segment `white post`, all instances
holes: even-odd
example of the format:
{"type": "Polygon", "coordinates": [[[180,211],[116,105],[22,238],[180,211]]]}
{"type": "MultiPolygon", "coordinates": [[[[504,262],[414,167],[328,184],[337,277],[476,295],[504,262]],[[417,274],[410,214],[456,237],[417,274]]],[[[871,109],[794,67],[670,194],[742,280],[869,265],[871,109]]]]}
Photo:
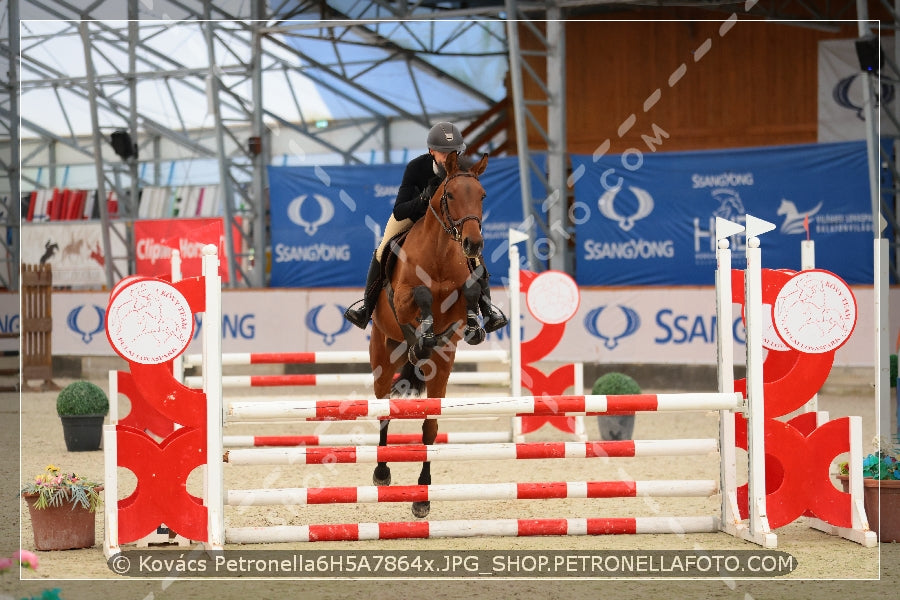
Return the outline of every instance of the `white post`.
{"type": "MultiPolygon", "coordinates": [[[[182,277],[180,251],[173,248],[170,261],[171,273],[171,282],[174,283],[181,281],[182,277]]],[[[184,383],[184,357],[183,353],[173,359],[173,377],[180,383],[184,383]]]]}
{"type": "MultiPolygon", "coordinates": [[[[521,318],[520,285],[520,255],[516,244],[522,241],[527,241],[528,235],[510,228],[509,233],[509,264],[508,279],[509,283],[510,313],[509,317],[510,327],[510,348],[511,388],[513,397],[522,396],[521,369],[521,318]]],[[[516,442],[523,442],[521,417],[512,417],[512,440],[516,442]]]]}
{"type": "Polygon", "coordinates": [[[223,425],[224,413],[221,378],[222,366],[221,325],[222,321],[221,298],[221,281],[216,246],[211,244],[203,248],[202,271],[205,287],[205,310],[203,320],[202,348],[203,352],[203,390],[206,398],[207,410],[207,460],[204,479],[204,496],[208,513],[208,535],[206,544],[209,549],[218,550],[224,548],[224,479],[223,456],[223,425]]]}
{"type": "Polygon", "coordinates": [[[114,425],[117,424],[119,419],[118,414],[118,371],[112,370],[108,372],[109,408],[109,422],[114,425]]]}
{"type": "MultiPolygon", "coordinates": [[[[577,362],[572,365],[574,373],[573,377],[574,395],[581,395],[585,393],[584,380],[584,371],[582,362],[577,362]]],[[[577,440],[582,441],[588,441],[583,416],[575,416],[575,422],[574,433],[577,440]]]]}
{"type": "MultiPolygon", "coordinates": [[[[734,335],[731,328],[733,296],[731,284],[731,250],[729,246],[728,238],[745,230],[743,225],[717,217],[716,222],[716,363],[718,367],[719,392],[730,394],[734,393],[734,335]]],[[[721,489],[720,526],[726,533],[736,536],[739,528],[744,528],[737,502],[737,450],[735,444],[735,412],[723,409],[719,414],[719,485],[721,489]]]]}
{"type": "MultiPolygon", "coordinates": [[[[801,242],[801,270],[810,270],[815,269],[815,242],[812,240],[806,240],[801,242]]],[[[818,412],[817,393],[800,409],[800,413],[814,412],[818,412]]]]}
{"type": "MultiPolygon", "coordinates": [[[[890,443],[893,436],[900,431],[900,412],[898,412],[897,430],[892,430],[891,390],[889,378],[890,365],[889,304],[888,268],[889,264],[889,242],[887,238],[880,237],[874,240],[874,307],[876,348],[875,349],[875,394],[878,404],[879,433],[884,444],[890,443]]],[[[882,228],[885,219],[881,216],[882,228]]]]}
{"type": "MultiPolygon", "coordinates": [[[[743,226],[717,217],[716,222],[717,256],[716,289],[717,343],[718,389],[719,393],[734,393],[734,342],[732,328],[732,313],[733,295],[731,278],[732,266],[732,257],[728,238],[744,230],[743,226]]],[[[735,412],[723,409],[719,414],[720,483],[721,494],[720,517],[720,526],[723,531],[734,536],[738,535],[738,529],[742,527],[737,498],[735,427],[735,412]]]]}
{"type": "Polygon", "coordinates": [[[749,526],[749,539],[765,547],[775,547],[777,538],[768,525],[766,510],[764,431],[764,385],[763,372],[761,255],[759,235],[775,229],[773,225],[747,214],[746,227],[747,234],[745,282],[745,311],[747,370],[746,375],[748,448],[749,526]]]}
{"type": "Polygon", "coordinates": [[[806,240],[801,242],[801,270],[810,270],[815,269],[815,242],[812,240],[806,240]]]}
{"type": "Polygon", "coordinates": [[[120,552],[118,533],[117,450],[117,440],[116,425],[112,424],[103,425],[104,471],[104,553],[107,559],[120,552]]]}
{"type": "Polygon", "coordinates": [[[862,437],[862,418],[858,416],[850,416],[850,420],[849,485],[852,507],[852,521],[851,528],[838,528],[838,534],[845,538],[858,543],[866,547],[875,547],[878,542],[877,533],[869,530],[869,525],[864,506],[864,487],[862,469],[863,460],[862,437]]]}

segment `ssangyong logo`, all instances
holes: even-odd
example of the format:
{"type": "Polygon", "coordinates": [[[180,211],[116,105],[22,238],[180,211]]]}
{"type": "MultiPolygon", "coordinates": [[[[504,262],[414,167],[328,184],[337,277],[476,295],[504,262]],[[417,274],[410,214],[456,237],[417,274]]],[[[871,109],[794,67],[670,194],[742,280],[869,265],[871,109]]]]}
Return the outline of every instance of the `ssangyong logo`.
{"type": "Polygon", "coordinates": [[[652,197],[646,190],[632,186],[628,186],[628,189],[638,202],[638,206],[634,213],[627,215],[623,215],[618,213],[615,206],[615,200],[621,188],[621,186],[605,191],[598,201],[598,206],[600,211],[605,217],[618,223],[619,227],[624,231],[629,231],[634,227],[635,222],[648,216],[654,210],[654,202],[652,197]]]}
{"type": "Polygon", "coordinates": [[[95,305],[90,305],[94,310],[94,315],[90,317],[90,313],[83,315],[82,312],[86,307],[86,305],[80,305],[71,310],[67,317],[67,325],[70,330],[80,335],[83,343],[90,344],[94,336],[104,331],[105,319],[105,309],[95,305]]]}
{"type": "Polygon", "coordinates": [[[313,194],[312,197],[318,205],[319,209],[319,216],[312,222],[308,221],[303,217],[302,212],[303,205],[308,197],[306,193],[292,200],[287,207],[287,215],[290,221],[303,228],[309,236],[315,235],[319,227],[330,222],[333,217],[335,212],[333,203],[326,197],[319,194],[313,194]]]}
{"type": "MultiPolygon", "coordinates": [[[[321,336],[326,345],[333,345],[337,338],[351,329],[351,323],[342,317],[347,308],[340,305],[335,305],[338,324],[338,330],[324,331],[322,326],[328,323],[320,324],[321,314],[326,305],[320,304],[310,309],[306,316],[305,321],[307,328],[312,332],[321,336]]],[[[324,319],[330,323],[334,322],[335,319],[324,319]]]]}
{"type": "MultiPolygon", "coordinates": [[[[833,88],[832,97],[836,104],[855,113],[856,117],[861,121],[865,120],[864,113],[865,102],[863,95],[863,85],[865,85],[865,78],[860,78],[858,73],[841,79],[833,88]]],[[[876,97],[876,105],[886,106],[892,102],[896,91],[892,83],[881,81],[881,94],[876,97]]]]}
{"type": "Polygon", "coordinates": [[[634,309],[626,306],[616,305],[621,315],[613,315],[609,313],[602,319],[601,315],[608,306],[603,305],[595,308],[588,312],[584,320],[585,329],[592,335],[602,340],[607,350],[614,350],[618,345],[620,340],[636,333],[641,325],[641,318],[634,309]]]}
{"type": "MultiPolygon", "coordinates": [[[[600,239],[588,238],[583,241],[583,259],[588,261],[603,260],[638,260],[674,257],[674,241],[667,239],[648,240],[638,235],[627,239],[604,238],[600,239]]],[[[614,204],[622,185],[605,192],[598,201],[598,207],[603,216],[617,223],[622,231],[629,232],[634,228],[636,222],[648,216],[654,210],[654,201],[650,193],[643,189],[628,185],[629,192],[637,201],[637,208],[630,214],[621,214],[614,204]]]]}

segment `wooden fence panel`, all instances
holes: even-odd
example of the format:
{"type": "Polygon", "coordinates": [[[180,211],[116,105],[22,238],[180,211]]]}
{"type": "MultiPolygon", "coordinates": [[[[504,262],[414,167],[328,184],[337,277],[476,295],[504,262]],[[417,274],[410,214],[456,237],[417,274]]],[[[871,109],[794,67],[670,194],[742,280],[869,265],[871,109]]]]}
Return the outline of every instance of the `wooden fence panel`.
{"type": "Polygon", "coordinates": [[[52,380],[52,350],[51,346],[52,328],[52,312],[51,308],[52,288],[52,271],[50,263],[40,265],[23,265],[20,287],[21,297],[20,339],[22,374],[23,385],[27,387],[30,380],[41,380],[39,389],[44,390],[60,389],[52,380]]]}

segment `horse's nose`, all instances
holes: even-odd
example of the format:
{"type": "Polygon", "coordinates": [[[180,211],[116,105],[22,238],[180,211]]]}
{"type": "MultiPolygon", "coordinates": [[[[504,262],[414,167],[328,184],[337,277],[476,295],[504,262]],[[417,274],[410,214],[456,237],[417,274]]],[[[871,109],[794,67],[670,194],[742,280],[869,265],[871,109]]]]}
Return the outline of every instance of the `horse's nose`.
{"type": "Polygon", "coordinates": [[[462,247],[465,255],[470,258],[480,256],[484,245],[483,237],[474,238],[466,236],[463,239],[462,247]]]}

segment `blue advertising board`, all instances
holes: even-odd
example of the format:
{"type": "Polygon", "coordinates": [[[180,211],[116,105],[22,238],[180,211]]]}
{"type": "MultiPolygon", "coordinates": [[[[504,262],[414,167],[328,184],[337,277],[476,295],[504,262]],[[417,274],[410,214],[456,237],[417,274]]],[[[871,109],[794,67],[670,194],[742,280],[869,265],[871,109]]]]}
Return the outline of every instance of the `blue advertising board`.
{"type": "Polygon", "coordinates": [[[346,167],[269,167],[272,255],[270,287],[322,287],[363,286],[368,265],[375,247],[381,239],[384,225],[388,220],[404,169],[404,165],[369,165],[346,167]]]}
{"type": "MultiPolygon", "coordinates": [[[[763,268],[800,270],[800,242],[809,236],[816,244],[816,267],[832,271],[851,284],[872,283],[872,214],[869,192],[865,141],[712,151],[645,154],[635,150],[619,155],[602,156],[595,162],[590,155],[572,155],[572,169],[580,175],[575,184],[577,254],[576,279],[580,285],[712,285],[715,262],[714,218],[719,217],[743,224],[747,213],[777,225],[774,231],[761,237],[763,268]]],[[[745,237],[737,235],[730,238],[735,268],[744,268],[745,237]]]]}
{"type": "MultiPolygon", "coordinates": [[[[269,167],[272,254],[271,287],[362,287],[373,251],[381,239],[384,227],[390,215],[405,167],[402,163],[378,165],[318,167],[269,167]]],[[[521,225],[523,219],[517,158],[492,158],[480,180],[487,194],[483,207],[484,255],[493,285],[501,286],[508,271],[507,229],[521,225]]]]}

